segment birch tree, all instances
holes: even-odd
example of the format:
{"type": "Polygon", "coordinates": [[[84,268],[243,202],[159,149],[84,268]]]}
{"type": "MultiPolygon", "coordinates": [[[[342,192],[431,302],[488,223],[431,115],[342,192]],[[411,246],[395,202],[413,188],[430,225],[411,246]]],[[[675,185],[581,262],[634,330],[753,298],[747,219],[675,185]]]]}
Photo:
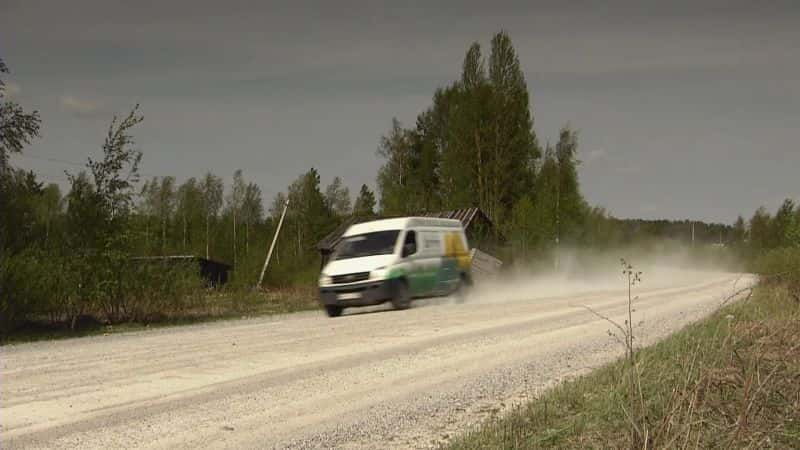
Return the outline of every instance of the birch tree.
{"type": "Polygon", "coordinates": [[[212,221],[216,219],[222,206],[223,192],[223,183],[222,179],[214,175],[211,172],[207,172],[201,183],[202,200],[203,210],[205,218],[205,223],[206,259],[210,259],[210,226],[212,221]]]}

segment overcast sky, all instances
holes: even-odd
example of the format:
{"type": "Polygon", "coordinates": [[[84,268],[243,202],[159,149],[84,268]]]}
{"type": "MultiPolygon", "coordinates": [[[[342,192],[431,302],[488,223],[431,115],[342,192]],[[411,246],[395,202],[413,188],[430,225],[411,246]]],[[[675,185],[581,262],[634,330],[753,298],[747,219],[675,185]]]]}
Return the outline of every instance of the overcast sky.
{"type": "Polygon", "coordinates": [[[172,1],[68,1],[0,0],[0,54],[13,73],[6,77],[10,95],[28,109],[39,109],[43,122],[42,136],[12,163],[39,171],[45,179],[65,183],[64,171],[98,153],[109,119],[140,102],[145,120],[134,133],[144,156],[141,172],[148,175],[175,175],[179,182],[210,170],[229,181],[236,168],[261,186],[267,202],[309,166],[319,169],[324,185],[339,174],[354,193],[363,182],[373,186],[380,159],[374,154],[381,134],[387,132],[393,116],[410,126],[418,113],[429,106],[433,90],[458,78],[464,53],[473,40],[481,43],[486,55],[493,32],[503,29],[510,33],[531,90],[536,132],[542,142],[556,139],[559,127],[568,122],[580,131],[581,184],[587,200],[619,217],[686,218],[731,222],[741,213],[749,216],[760,204],[774,209],[785,196],[800,199],[800,1],[543,2],[366,2],[172,1]]]}

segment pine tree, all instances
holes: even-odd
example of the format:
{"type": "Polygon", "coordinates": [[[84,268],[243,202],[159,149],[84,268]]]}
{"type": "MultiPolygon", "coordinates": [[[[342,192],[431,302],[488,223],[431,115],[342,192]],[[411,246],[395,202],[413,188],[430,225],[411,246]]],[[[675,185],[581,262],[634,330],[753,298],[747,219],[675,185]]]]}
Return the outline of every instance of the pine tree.
{"type": "Polygon", "coordinates": [[[577,158],[577,133],[567,125],[560,130],[559,139],[555,150],[558,184],[557,197],[558,210],[556,210],[559,239],[573,240],[577,238],[582,228],[587,206],[580,192],[578,178],[577,167],[580,162],[577,158]]]}
{"type": "Polygon", "coordinates": [[[767,246],[772,248],[789,246],[789,233],[793,231],[795,214],[795,207],[794,202],[790,199],[785,199],[777,211],[774,217],[770,222],[769,231],[769,238],[767,242],[767,246]]]}
{"type": "Polygon", "coordinates": [[[515,50],[508,35],[504,31],[493,36],[489,61],[489,80],[492,90],[491,99],[489,105],[491,113],[489,151],[491,162],[489,196],[486,202],[488,210],[493,218],[501,222],[519,198],[533,187],[535,165],[539,155],[536,139],[533,129],[533,119],[530,112],[529,96],[525,79],[515,50]]]}
{"type": "Polygon", "coordinates": [[[770,215],[764,207],[759,207],[750,220],[749,228],[750,236],[750,247],[756,251],[760,251],[769,248],[770,238],[771,219],[770,215]]]}
{"type": "Polygon", "coordinates": [[[370,217],[375,215],[375,209],[376,203],[375,196],[365,183],[361,188],[359,195],[355,202],[354,209],[354,216],[359,217],[370,217]]]}
{"type": "Polygon", "coordinates": [[[544,248],[550,248],[555,242],[557,234],[558,189],[558,162],[553,148],[548,146],[545,152],[544,160],[540,171],[536,179],[534,204],[535,212],[535,217],[534,221],[537,225],[537,246],[544,248]]]}
{"type": "Polygon", "coordinates": [[[489,167],[491,163],[488,158],[489,132],[488,123],[490,119],[489,101],[492,95],[491,88],[487,81],[484,65],[479,44],[475,43],[468,50],[463,63],[461,79],[451,90],[450,95],[446,98],[450,104],[446,106],[452,111],[447,136],[449,142],[441,157],[442,163],[443,193],[445,207],[449,209],[478,206],[491,215],[488,192],[489,167]]]}
{"type": "Polygon", "coordinates": [[[294,205],[292,209],[296,235],[297,249],[296,255],[300,256],[304,255],[306,250],[313,248],[320,239],[331,230],[334,225],[330,212],[326,205],[324,196],[320,190],[320,176],[316,169],[312,168],[307,172],[299,176],[289,188],[289,198],[290,204],[294,205]]]}

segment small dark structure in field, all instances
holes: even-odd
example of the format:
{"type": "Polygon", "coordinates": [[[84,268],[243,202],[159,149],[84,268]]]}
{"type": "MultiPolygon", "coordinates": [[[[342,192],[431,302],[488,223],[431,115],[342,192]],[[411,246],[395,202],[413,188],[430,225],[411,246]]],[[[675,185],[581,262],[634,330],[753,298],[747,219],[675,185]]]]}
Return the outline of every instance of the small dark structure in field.
{"type": "MultiPolygon", "coordinates": [[[[447,211],[418,213],[408,215],[415,217],[431,217],[461,220],[471,247],[494,249],[497,243],[497,239],[493,224],[486,214],[477,207],[447,211]]],[[[370,217],[351,217],[346,220],[317,244],[317,248],[320,253],[322,267],[326,264],[338,244],[341,240],[344,233],[350,226],[359,223],[391,217],[368,216],[370,217]]]]}
{"type": "Polygon", "coordinates": [[[161,256],[135,257],[131,259],[138,262],[144,262],[155,263],[160,262],[166,264],[187,264],[192,263],[197,265],[201,277],[205,279],[208,285],[212,287],[217,287],[226,284],[228,280],[228,273],[233,267],[224,263],[203,258],[191,255],[172,255],[170,256],[161,256]]]}

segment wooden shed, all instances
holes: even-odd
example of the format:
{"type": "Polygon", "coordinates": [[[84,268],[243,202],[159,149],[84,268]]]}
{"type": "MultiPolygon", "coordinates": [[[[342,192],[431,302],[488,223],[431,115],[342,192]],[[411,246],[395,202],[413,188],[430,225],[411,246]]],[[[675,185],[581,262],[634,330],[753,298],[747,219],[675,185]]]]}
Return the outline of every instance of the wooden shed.
{"type": "Polygon", "coordinates": [[[196,264],[201,277],[205,279],[208,285],[212,287],[217,287],[227,283],[232,266],[225,263],[191,255],[171,255],[167,256],[158,256],[138,257],[130,258],[134,261],[155,263],[160,262],[165,264],[190,263],[196,264]]]}

